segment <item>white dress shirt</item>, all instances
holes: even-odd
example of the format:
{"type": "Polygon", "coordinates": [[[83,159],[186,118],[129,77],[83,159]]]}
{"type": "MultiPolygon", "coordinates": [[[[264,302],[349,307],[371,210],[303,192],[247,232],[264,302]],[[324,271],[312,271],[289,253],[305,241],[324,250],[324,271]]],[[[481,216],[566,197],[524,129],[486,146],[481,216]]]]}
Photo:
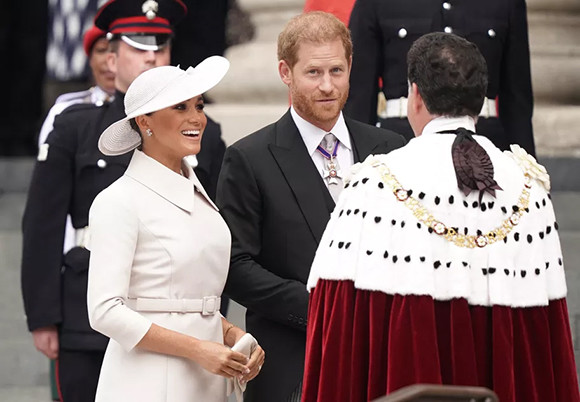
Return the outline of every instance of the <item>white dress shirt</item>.
{"type": "Polygon", "coordinates": [[[337,121],[333,128],[328,132],[321,129],[315,126],[298,115],[292,105],[291,110],[291,114],[294,121],[306,146],[308,152],[320,175],[324,178],[323,170],[326,169],[325,159],[316,149],[326,134],[330,132],[335,135],[339,142],[337,153],[337,158],[340,169],[340,177],[344,178],[349,171],[354,162],[354,158],[351,143],[350,136],[342,112],[341,112],[337,121]]]}

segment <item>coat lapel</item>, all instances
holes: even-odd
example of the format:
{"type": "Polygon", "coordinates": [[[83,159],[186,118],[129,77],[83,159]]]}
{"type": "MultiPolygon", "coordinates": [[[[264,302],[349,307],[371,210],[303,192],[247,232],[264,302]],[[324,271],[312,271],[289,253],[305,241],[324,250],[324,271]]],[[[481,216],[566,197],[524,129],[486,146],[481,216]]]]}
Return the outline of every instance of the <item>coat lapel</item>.
{"type": "Polygon", "coordinates": [[[289,111],[275,124],[274,143],[269,144],[269,149],[277,163],[294,195],[317,244],[321,238],[329,218],[330,214],[334,207],[334,203],[315,166],[309,154],[297,128],[292,119],[289,111]]]}

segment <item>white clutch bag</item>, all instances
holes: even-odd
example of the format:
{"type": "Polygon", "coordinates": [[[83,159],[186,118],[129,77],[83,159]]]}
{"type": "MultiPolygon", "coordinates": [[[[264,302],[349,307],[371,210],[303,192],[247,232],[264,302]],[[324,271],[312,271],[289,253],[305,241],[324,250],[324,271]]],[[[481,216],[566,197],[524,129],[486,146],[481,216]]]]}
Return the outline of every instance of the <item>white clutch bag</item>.
{"type": "MultiPolygon", "coordinates": [[[[247,333],[241,337],[231,349],[232,350],[243,354],[249,358],[259,343],[257,341],[251,334],[247,333]]],[[[237,377],[227,381],[227,396],[232,395],[230,394],[235,393],[237,402],[243,402],[243,393],[246,388],[246,383],[241,384],[237,377]]]]}

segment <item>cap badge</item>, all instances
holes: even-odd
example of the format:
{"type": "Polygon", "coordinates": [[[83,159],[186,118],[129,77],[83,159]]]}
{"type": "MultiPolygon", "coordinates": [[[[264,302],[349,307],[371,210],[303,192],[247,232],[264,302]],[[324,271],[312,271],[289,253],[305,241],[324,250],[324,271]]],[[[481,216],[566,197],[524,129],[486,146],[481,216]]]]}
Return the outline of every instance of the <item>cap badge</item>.
{"type": "Polygon", "coordinates": [[[158,3],[154,0],[148,0],[143,3],[142,8],[142,12],[146,15],[147,19],[152,20],[155,18],[158,11],[158,3]]]}

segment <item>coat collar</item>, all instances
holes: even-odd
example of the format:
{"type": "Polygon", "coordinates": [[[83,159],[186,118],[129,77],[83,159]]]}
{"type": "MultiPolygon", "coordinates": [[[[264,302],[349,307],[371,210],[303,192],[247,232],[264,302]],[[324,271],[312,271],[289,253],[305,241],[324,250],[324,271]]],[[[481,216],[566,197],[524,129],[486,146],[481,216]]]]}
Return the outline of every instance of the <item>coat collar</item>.
{"type": "Polygon", "coordinates": [[[187,173],[188,177],[179,175],[139,150],[135,150],[125,174],[140,183],[178,207],[190,213],[194,211],[194,192],[196,189],[204,196],[211,206],[217,210],[217,208],[208,196],[202,186],[192,169],[186,162],[182,162],[182,170],[187,173]]]}
{"type": "Polygon", "coordinates": [[[475,119],[469,116],[449,117],[444,116],[440,116],[430,121],[424,128],[421,135],[427,135],[436,133],[441,131],[450,130],[454,130],[458,128],[462,127],[475,133],[475,119]]]}

